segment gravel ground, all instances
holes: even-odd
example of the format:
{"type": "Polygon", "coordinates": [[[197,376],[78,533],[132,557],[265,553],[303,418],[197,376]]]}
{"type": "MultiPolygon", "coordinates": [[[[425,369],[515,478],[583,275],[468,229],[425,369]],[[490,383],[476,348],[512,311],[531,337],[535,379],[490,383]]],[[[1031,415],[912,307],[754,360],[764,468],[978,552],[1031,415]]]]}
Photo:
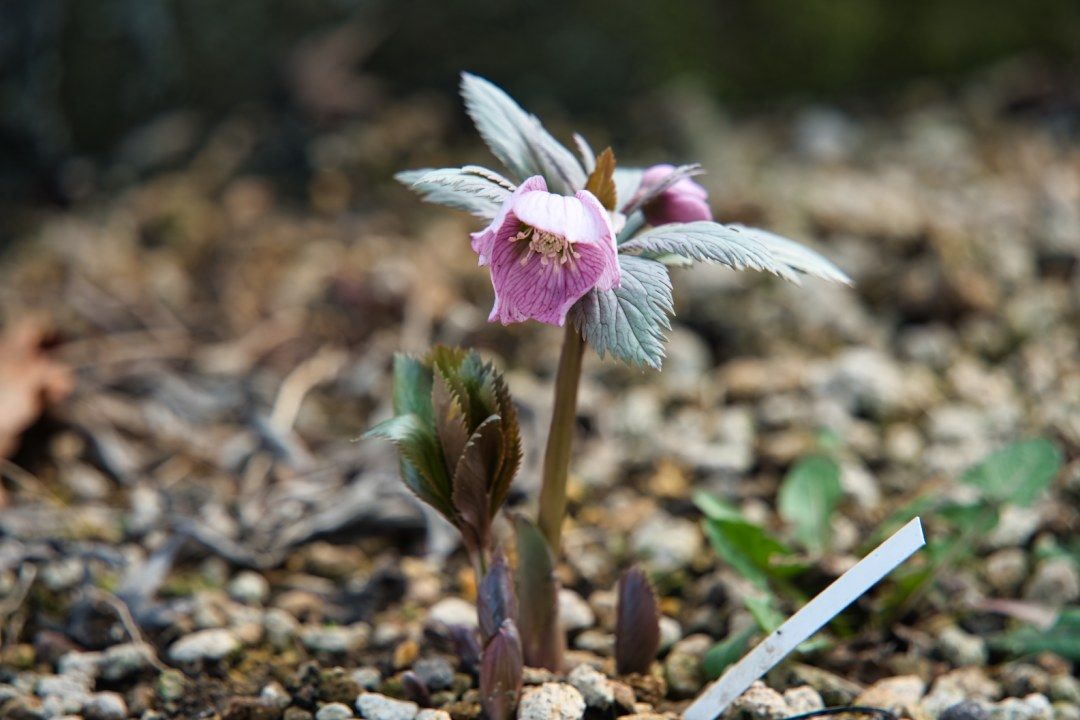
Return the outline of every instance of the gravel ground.
{"type": "MultiPolygon", "coordinates": [[[[14,718],[189,717],[408,720],[480,717],[473,677],[454,652],[447,626],[474,623],[474,581],[450,531],[402,491],[390,448],[354,438],[387,413],[390,355],[438,341],[476,346],[505,369],[521,411],[528,456],[510,503],[531,512],[559,333],[541,326],[495,327],[485,323],[491,288],[467,246],[468,217],[421,207],[385,179],[397,167],[448,163],[425,138],[446,133],[443,116],[413,102],[310,140],[316,170],[301,204],[247,168],[258,151],[258,126],[239,118],[224,122],[188,164],[65,212],[45,211],[0,265],[0,310],[8,320],[34,312],[56,331],[52,354],[75,369],[75,390],[31,429],[4,470],[0,510],[0,716],[14,718]],[[407,669],[426,682],[432,708],[420,709],[401,681],[407,669]]],[[[1052,106],[1030,105],[999,77],[950,94],[923,87],[880,116],[820,108],[735,122],[695,96],[673,96],[667,132],[689,159],[702,161],[719,219],[757,224],[812,243],[856,280],[854,290],[808,280],[801,288],[713,266],[676,272],[677,318],[662,374],[589,359],[585,366],[562,581],[570,650],[565,677],[529,669],[521,718],[673,717],[703,687],[702,656],[716,642],[754,624],[740,601],[754,590],[710,550],[689,497],[699,489],[730,499],[750,518],[784,535],[774,507],[778,481],[795,460],[820,446],[823,430],[837,449],[844,495],[828,554],[816,560],[819,586],[844,570],[891,511],[921,493],[962,496],[959,473],[1014,438],[1050,437],[1065,451],[1065,466],[1048,494],[1030,507],[1006,507],[998,526],[902,613],[888,614],[881,591],[852,610],[850,630],[780,666],[729,709],[730,717],[770,720],[845,702],[888,707],[915,720],[1080,720],[1080,687],[1072,661],[1052,653],[1011,655],[986,640],[1017,621],[986,606],[988,598],[1030,609],[1062,608],[1080,601],[1076,546],[1080,509],[1080,117],[1052,106]],[[613,677],[613,588],[619,569],[641,557],[662,592],[664,650],[652,675],[613,677]]],[[[927,517],[931,538],[943,521],[927,517]]]]}

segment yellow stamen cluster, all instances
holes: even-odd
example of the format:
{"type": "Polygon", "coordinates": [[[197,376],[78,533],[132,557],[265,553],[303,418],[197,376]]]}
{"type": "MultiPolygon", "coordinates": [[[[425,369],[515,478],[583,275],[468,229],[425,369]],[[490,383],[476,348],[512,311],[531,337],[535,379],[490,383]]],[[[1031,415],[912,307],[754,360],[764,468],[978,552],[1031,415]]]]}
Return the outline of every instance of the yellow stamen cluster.
{"type": "Polygon", "coordinates": [[[574,261],[580,257],[580,253],[574,250],[572,241],[563,236],[535,228],[525,227],[515,235],[511,237],[511,241],[518,241],[529,240],[528,248],[519,262],[524,266],[534,253],[540,255],[540,261],[543,266],[551,265],[554,272],[558,271],[562,265],[569,264],[572,269],[574,261]]]}

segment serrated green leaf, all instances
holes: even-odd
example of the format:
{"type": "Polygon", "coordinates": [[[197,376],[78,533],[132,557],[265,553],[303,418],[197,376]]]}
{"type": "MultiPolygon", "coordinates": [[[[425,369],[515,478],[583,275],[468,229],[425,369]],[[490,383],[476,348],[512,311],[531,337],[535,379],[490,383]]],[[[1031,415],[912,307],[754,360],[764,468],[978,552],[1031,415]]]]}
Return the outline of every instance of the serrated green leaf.
{"type": "Polygon", "coordinates": [[[752,626],[726,638],[709,649],[702,660],[702,671],[706,680],[713,680],[721,676],[727,667],[741,659],[755,630],[752,626]]]}
{"type": "Polygon", "coordinates": [[[493,153],[507,168],[519,182],[533,175],[544,175],[552,192],[571,194],[584,186],[585,172],[573,154],[546,131],[537,118],[523,110],[509,95],[489,81],[467,73],[462,73],[461,92],[468,113],[481,136],[493,153]]]}
{"type": "Polygon", "coordinates": [[[455,514],[451,499],[451,486],[441,449],[432,426],[415,413],[406,413],[386,420],[365,433],[365,437],[382,437],[393,442],[401,458],[403,481],[418,497],[452,520],[455,514]]]}
{"type": "Polygon", "coordinates": [[[770,272],[790,280],[797,280],[797,276],[787,265],[776,259],[768,248],[753,236],[735,227],[709,221],[698,221],[689,223],[671,223],[647,230],[620,245],[619,252],[650,257],[674,254],[698,261],[718,262],[737,270],[750,268],[770,272]]]}
{"type": "Polygon", "coordinates": [[[979,488],[988,498],[1028,507],[1053,481],[1062,466],[1062,453],[1050,440],[1040,438],[1013,443],[993,453],[963,474],[961,481],[979,488]]]}
{"type": "Polygon", "coordinates": [[[559,584],[555,573],[554,558],[546,539],[535,524],[521,515],[514,515],[514,523],[517,545],[517,596],[528,600],[519,605],[519,626],[526,665],[534,667],[543,667],[557,672],[561,671],[564,636],[559,626],[558,611],[558,592],[559,584]]]}
{"type": "Polygon", "coordinates": [[[840,478],[840,469],[836,462],[825,456],[815,455],[800,459],[786,475],[780,487],[777,500],[779,515],[794,526],[794,536],[805,547],[815,552],[823,552],[828,546],[831,534],[829,522],[843,494],[840,478]]]}
{"type": "Polygon", "coordinates": [[[432,382],[432,370],[419,359],[402,353],[398,353],[394,355],[393,374],[393,410],[395,415],[416,414],[426,425],[432,425],[433,413],[431,402],[432,382]]]}
{"type": "Polygon", "coordinates": [[[662,263],[629,255],[619,255],[621,287],[609,291],[591,290],[570,311],[570,320],[602,358],[607,354],[625,362],[660,369],[664,355],[665,330],[670,329],[669,313],[673,311],[672,288],[666,267],[662,263]]]}

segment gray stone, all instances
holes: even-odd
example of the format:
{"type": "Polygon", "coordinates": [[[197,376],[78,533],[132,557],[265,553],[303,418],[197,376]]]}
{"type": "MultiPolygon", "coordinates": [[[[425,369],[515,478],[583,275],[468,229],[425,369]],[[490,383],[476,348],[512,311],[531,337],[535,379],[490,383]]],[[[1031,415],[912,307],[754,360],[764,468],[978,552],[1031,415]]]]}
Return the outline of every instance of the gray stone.
{"type": "Polygon", "coordinates": [[[227,591],[230,597],[239,602],[249,605],[262,605],[269,595],[270,589],[268,581],[259,573],[250,570],[246,570],[237,574],[228,584],[227,591]]]}
{"type": "Polygon", "coordinates": [[[349,720],[355,716],[351,708],[342,703],[334,702],[322,706],[315,714],[315,720],[349,720]]]}
{"type": "Polygon", "coordinates": [[[352,678],[363,690],[374,690],[378,687],[382,680],[381,672],[376,668],[368,666],[356,669],[352,674],[352,678]]]}
{"type": "Polygon", "coordinates": [[[989,720],[1053,720],[1053,709],[1049,700],[1045,695],[1034,693],[1022,698],[1007,698],[993,705],[990,709],[989,720]]]}
{"type": "Polygon", "coordinates": [[[240,640],[231,631],[224,629],[209,629],[200,631],[184,636],[172,644],[169,649],[169,658],[175,663],[190,663],[221,660],[241,648],[240,640]]]}
{"type": "Polygon", "coordinates": [[[595,615],[586,601],[574,591],[567,589],[560,589],[558,596],[558,610],[560,623],[565,631],[570,632],[591,628],[595,623],[595,615]]]}
{"type": "Polygon", "coordinates": [[[732,704],[731,712],[738,718],[746,718],[750,720],[780,720],[793,714],[792,710],[779,692],[768,687],[760,681],[756,681],[740,696],[732,704]]]}
{"type": "Polygon", "coordinates": [[[614,702],[614,688],[606,676],[588,664],[581,664],[574,668],[567,677],[568,682],[580,692],[588,707],[600,709],[608,709],[614,702]]]}
{"type": "Polygon", "coordinates": [[[451,626],[458,625],[473,628],[478,626],[476,606],[459,598],[447,597],[437,603],[429,609],[428,622],[451,626]]]}
{"type": "Polygon", "coordinates": [[[261,689],[259,697],[261,702],[269,706],[278,708],[282,710],[287,707],[292,703],[292,698],[282,685],[276,681],[271,681],[261,689]]]}
{"type": "Polygon", "coordinates": [[[1070,557],[1053,557],[1042,561],[1037,565],[1023,595],[1028,599],[1053,606],[1064,606],[1080,599],[1080,571],[1070,557]]]}
{"type": "Polygon", "coordinates": [[[682,638],[683,629],[678,621],[673,618],[666,616],[661,616],[659,621],[660,631],[660,637],[659,652],[663,653],[669,649],[682,638]]]}
{"type": "Polygon", "coordinates": [[[803,685],[785,690],[783,696],[792,713],[797,714],[809,713],[818,710],[824,709],[825,705],[821,695],[813,688],[807,685],[803,685]]]}
{"type": "Polygon", "coordinates": [[[362,648],[370,636],[371,632],[370,627],[365,623],[361,622],[346,626],[318,626],[301,628],[300,637],[305,647],[313,652],[336,653],[346,653],[353,652],[362,648]]]}
{"type": "Polygon", "coordinates": [[[937,640],[939,649],[947,661],[958,667],[969,666],[981,666],[987,664],[989,652],[985,641],[980,637],[970,634],[955,626],[948,626],[939,633],[937,640]]]}
{"type": "Polygon", "coordinates": [[[987,581],[994,590],[1004,595],[1012,595],[1025,580],[1028,570],[1028,564],[1027,553],[1019,547],[1010,547],[995,552],[987,558],[984,566],[987,581]]]}
{"type": "Polygon", "coordinates": [[[64,654],[57,663],[57,674],[70,677],[77,676],[72,678],[90,688],[100,672],[103,654],[99,652],[82,652],[75,651],[64,654]]]}
{"type": "Polygon", "coordinates": [[[100,663],[100,672],[103,679],[110,681],[118,681],[140,673],[152,667],[155,653],[150,645],[143,643],[124,643],[106,648],[100,663]]]}
{"type": "Polygon", "coordinates": [[[988,720],[989,716],[989,712],[984,704],[976,701],[962,701],[946,708],[939,716],[939,720],[988,720]]]}
{"type": "Polygon", "coordinates": [[[299,623],[295,617],[287,611],[279,608],[270,608],[263,614],[263,626],[268,640],[276,648],[284,648],[291,644],[299,632],[299,623]]]}
{"type": "Polygon", "coordinates": [[[855,700],[855,704],[862,706],[884,707],[899,715],[903,714],[912,718],[925,691],[925,682],[917,676],[899,676],[881,680],[875,683],[860,694],[855,700]]]}
{"type": "Polygon", "coordinates": [[[671,572],[684,568],[690,564],[702,545],[702,537],[697,524],[687,519],[673,517],[661,511],[658,511],[634,531],[631,540],[632,548],[654,571],[662,573],[671,572]]]}
{"type": "Polygon", "coordinates": [[[580,692],[571,685],[560,683],[546,683],[538,687],[527,689],[523,695],[518,709],[518,720],[582,720],[586,709],[586,703],[580,692]]]}
{"type": "Polygon", "coordinates": [[[397,700],[377,693],[366,692],[359,695],[355,705],[365,720],[414,720],[419,710],[419,706],[413,702],[397,700]]]}
{"type": "Polygon", "coordinates": [[[452,720],[451,716],[447,711],[438,709],[421,709],[414,720],[452,720]]]}
{"type": "Polygon", "coordinates": [[[431,691],[443,690],[451,687],[454,679],[454,667],[445,657],[432,657],[419,660],[413,663],[412,669],[431,691]]]}
{"type": "Polygon", "coordinates": [[[86,720],[124,720],[127,716],[128,708],[122,696],[114,692],[100,692],[94,694],[84,706],[83,711],[86,720]]]}
{"type": "Polygon", "coordinates": [[[1076,705],[1080,705],[1080,679],[1071,675],[1065,674],[1053,676],[1049,684],[1049,692],[1051,700],[1067,702],[1076,705]]]}

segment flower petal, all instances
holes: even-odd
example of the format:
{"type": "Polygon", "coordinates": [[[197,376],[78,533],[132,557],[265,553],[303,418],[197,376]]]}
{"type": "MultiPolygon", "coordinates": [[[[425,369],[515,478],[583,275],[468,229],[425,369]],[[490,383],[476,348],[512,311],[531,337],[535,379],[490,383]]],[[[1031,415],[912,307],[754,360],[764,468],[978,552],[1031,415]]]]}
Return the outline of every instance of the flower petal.
{"type": "Polygon", "coordinates": [[[527,242],[504,240],[493,243],[491,259],[491,276],[496,298],[489,321],[499,320],[503,325],[534,319],[549,324],[563,326],[566,314],[572,305],[592,288],[605,270],[599,246],[592,244],[581,245],[581,256],[575,262],[562,265],[551,262],[543,265],[540,254],[529,253],[527,242]]]}
{"type": "Polygon", "coordinates": [[[470,233],[472,250],[479,256],[479,265],[483,266],[489,263],[492,244],[499,232],[506,223],[507,217],[517,198],[526,193],[530,192],[547,190],[546,182],[542,176],[537,175],[528,178],[522,182],[510,197],[504,202],[495,218],[485,229],[477,232],[470,233]]]}

